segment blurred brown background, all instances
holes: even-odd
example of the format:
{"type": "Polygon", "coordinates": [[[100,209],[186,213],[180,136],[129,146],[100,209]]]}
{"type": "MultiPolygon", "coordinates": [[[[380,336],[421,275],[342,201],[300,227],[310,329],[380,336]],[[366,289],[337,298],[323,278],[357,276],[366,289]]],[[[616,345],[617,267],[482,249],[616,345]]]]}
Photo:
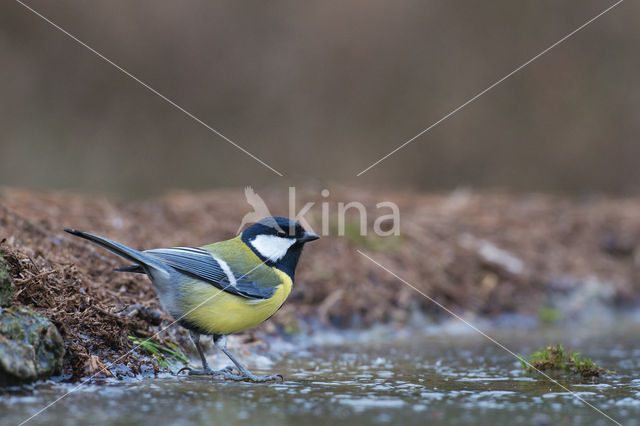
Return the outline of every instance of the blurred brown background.
{"type": "Polygon", "coordinates": [[[59,188],[145,197],[172,188],[200,189],[251,184],[298,184],[314,182],[443,190],[464,186],[583,193],[637,194],[640,183],[640,54],[639,2],[625,2],[359,179],[354,175],[613,3],[605,1],[357,1],[273,2],[199,1],[108,1],[98,2],[29,0],[28,4],[281,172],[282,179],[189,118],[15,2],[3,1],[0,7],[0,185],[53,189],[59,188]]]}

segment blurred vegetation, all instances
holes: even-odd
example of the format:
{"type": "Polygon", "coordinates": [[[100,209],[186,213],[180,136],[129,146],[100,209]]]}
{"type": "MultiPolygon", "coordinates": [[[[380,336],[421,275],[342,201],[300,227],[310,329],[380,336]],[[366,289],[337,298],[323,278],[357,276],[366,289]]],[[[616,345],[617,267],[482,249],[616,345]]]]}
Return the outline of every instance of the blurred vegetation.
{"type": "Polygon", "coordinates": [[[174,370],[176,363],[188,364],[188,359],[178,346],[170,342],[167,343],[167,346],[163,345],[148,338],[141,338],[133,336],[128,336],[136,348],[140,347],[153,356],[154,361],[156,362],[158,367],[174,370]]]}
{"type": "Polygon", "coordinates": [[[638,2],[625,2],[360,178],[354,175],[612,4],[599,0],[558,2],[549,0],[476,2],[468,0],[453,2],[404,1],[400,3],[376,0],[296,2],[112,1],[94,2],[33,0],[29,5],[286,175],[283,180],[15,2],[0,4],[0,94],[0,181],[2,185],[99,191],[130,195],[150,195],[171,188],[197,189],[252,184],[300,184],[300,180],[425,189],[448,189],[463,185],[529,190],[637,192],[640,170],[639,122],[640,92],[636,90],[640,77],[638,2]]]}
{"type": "MultiPolygon", "coordinates": [[[[373,232],[361,232],[361,221],[351,220],[345,222],[344,226],[343,235],[348,241],[358,247],[378,251],[383,251],[389,253],[398,251],[400,247],[401,235],[379,236],[373,232]]],[[[338,226],[332,224],[332,235],[342,235],[338,226]]]]}
{"type": "Polygon", "coordinates": [[[563,318],[563,314],[561,310],[557,308],[546,306],[541,306],[538,311],[538,317],[541,322],[547,324],[553,324],[558,322],[563,318]]]}

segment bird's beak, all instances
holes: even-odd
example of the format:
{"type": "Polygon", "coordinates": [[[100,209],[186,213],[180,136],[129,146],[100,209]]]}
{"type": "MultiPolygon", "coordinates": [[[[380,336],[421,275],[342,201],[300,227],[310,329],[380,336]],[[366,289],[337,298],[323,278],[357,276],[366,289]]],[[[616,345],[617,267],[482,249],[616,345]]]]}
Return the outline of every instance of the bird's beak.
{"type": "Polygon", "coordinates": [[[303,236],[297,239],[297,242],[301,243],[305,243],[307,242],[316,240],[320,238],[320,236],[316,234],[308,232],[305,232],[303,236]]]}

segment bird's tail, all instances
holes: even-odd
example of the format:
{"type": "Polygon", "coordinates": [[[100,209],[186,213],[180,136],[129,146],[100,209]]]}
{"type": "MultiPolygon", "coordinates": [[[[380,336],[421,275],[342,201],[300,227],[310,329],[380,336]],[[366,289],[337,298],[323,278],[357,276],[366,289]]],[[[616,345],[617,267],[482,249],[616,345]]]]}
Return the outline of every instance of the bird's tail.
{"type": "Polygon", "coordinates": [[[103,237],[90,233],[78,230],[70,229],[64,229],[67,233],[83,238],[101,246],[137,265],[116,268],[116,270],[131,272],[148,273],[152,270],[157,270],[166,271],[166,265],[152,258],[144,253],[103,237]]]}

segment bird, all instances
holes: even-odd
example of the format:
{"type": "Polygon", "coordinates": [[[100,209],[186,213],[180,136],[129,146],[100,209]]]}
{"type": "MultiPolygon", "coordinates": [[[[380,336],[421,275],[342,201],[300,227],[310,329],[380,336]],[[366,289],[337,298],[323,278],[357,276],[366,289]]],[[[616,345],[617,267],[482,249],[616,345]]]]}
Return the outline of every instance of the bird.
{"type": "Polygon", "coordinates": [[[271,216],[262,219],[248,227],[234,238],[199,247],[182,247],[162,248],[140,251],[98,235],[74,229],[65,229],[66,232],[94,243],[128,260],[132,264],[116,268],[116,271],[145,274],[149,277],[163,309],[171,315],[179,325],[187,329],[201,359],[202,369],[185,368],[190,375],[221,376],[226,379],[241,381],[260,382],[282,380],[281,374],[260,376],[251,373],[227,348],[226,336],[252,328],[270,318],[283,304],[291,292],[296,268],[304,245],[319,238],[316,234],[306,231],[298,222],[282,217],[271,216]],[[214,345],[226,355],[234,365],[218,370],[210,369],[200,342],[201,335],[212,336],[214,345]]]}

